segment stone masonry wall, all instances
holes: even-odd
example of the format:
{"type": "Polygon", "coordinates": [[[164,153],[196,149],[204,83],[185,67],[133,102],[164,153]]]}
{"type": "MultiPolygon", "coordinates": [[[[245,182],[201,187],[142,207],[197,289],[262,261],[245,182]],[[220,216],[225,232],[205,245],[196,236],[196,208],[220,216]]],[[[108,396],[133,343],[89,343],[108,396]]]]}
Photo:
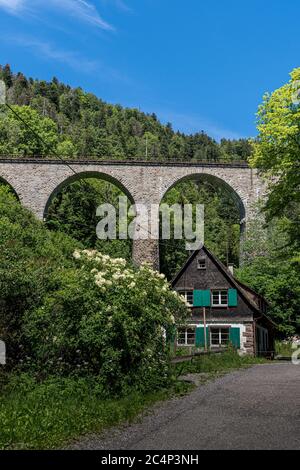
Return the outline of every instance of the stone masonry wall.
{"type": "Polygon", "coordinates": [[[255,355],[255,326],[254,322],[250,322],[252,323],[246,323],[245,325],[246,329],[244,333],[243,332],[244,342],[244,351],[249,355],[255,355]]]}

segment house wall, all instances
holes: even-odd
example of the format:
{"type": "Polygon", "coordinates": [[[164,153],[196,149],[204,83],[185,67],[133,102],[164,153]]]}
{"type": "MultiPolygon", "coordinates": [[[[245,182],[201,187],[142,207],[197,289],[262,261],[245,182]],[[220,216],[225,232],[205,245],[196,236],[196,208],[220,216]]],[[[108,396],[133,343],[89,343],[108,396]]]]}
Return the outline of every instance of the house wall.
{"type": "MultiPolygon", "coordinates": [[[[254,338],[253,334],[254,330],[253,323],[234,323],[214,321],[207,323],[208,330],[210,326],[218,327],[223,328],[221,327],[239,328],[240,332],[240,347],[238,350],[239,354],[243,355],[247,354],[248,355],[255,355],[254,344],[254,338]]],[[[196,323],[192,321],[187,324],[190,326],[194,326],[197,328],[203,327],[203,323],[196,323]]]]}
{"type": "MultiPolygon", "coordinates": [[[[230,276],[226,277],[214,260],[203,248],[195,257],[173,284],[173,288],[179,291],[209,290],[216,289],[227,289],[236,288],[235,284],[231,281],[230,276]],[[206,257],[206,269],[202,270],[198,269],[198,260],[206,257]]],[[[256,353],[255,342],[255,331],[254,312],[238,291],[238,298],[237,307],[216,308],[208,306],[205,310],[206,322],[207,326],[214,326],[235,328],[239,328],[240,332],[240,346],[239,353],[253,355],[256,353]]],[[[204,317],[204,308],[191,308],[191,316],[188,323],[197,327],[203,327],[204,317]]]]}
{"type": "MultiPolygon", "coordinates": [[[[234,284],[227,279],[216,264],[213,259],[209,257],[202,248],[186,269],[173,285],[173,288],[179,291],[216,289],[226,289],[235,288],[234,284]],[[198,259],[202,258],[206,258],[206,270],[198,270],[198,259]]],[[[210,307],[206,308],[206,317],[208,321],[222,321],[222,320],[238,322],[239,321],[253,321],[253,312],[238,292],[238,306],[218,309],[210,307]]],[[[203,308],[192,308],[192,319],[199,322],[203,321],[203,308]]]]}
{"type": "Polygon", "coordinates": [[[256,331],[256,349],[258,354],[266,354],[266,353],[269,349],[269,337],[268,330],[258,325],[257,324],[256,331]]]}

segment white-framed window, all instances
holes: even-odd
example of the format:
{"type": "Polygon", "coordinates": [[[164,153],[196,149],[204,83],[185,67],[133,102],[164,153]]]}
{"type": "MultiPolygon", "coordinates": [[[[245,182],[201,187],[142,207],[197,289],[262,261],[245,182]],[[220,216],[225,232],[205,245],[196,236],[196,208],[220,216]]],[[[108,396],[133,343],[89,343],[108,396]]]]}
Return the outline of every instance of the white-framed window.
{"type": "Polygon", "coordinates": [[[227,307],[228,305],[228,290],[212,290],[212,307],[227,307]]]}
{"type": "Polygon", "coordinates": [[[178,329],[177,338],[177,345],[180,346],[195,346],[196,342],[196,327],[188,327],[186,328],[180,328],[178,329]]]}
{"type": "Polygon", "coordinates": [[[194,303],[194,294],[192,290],[188,290],[190,291],[181,291],[179,292],[185,299],[188,304],[192,307],[194,303]]]}
{"type": "Polygon", "coordinates": [[[215,327],[211,327],[210,330],[210,344],[212,348],[215,347],[225,347],[229,344],[230,338],[230,332],[229,328],[215,327]]]}
{"type": "Polygon", "coordinates": [[[206,270],[206,258],[199,258],[197,262],[197,266],[198,270],[206,270]]]}

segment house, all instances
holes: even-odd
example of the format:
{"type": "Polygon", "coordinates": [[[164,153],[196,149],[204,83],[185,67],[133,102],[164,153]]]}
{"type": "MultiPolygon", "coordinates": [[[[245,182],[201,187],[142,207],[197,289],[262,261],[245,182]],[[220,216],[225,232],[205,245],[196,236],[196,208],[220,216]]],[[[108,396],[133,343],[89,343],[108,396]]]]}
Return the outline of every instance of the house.
{"type": "Polygon", "coordinates": [[[209,349],[213,350],[225,347],[231,342],[240,354],[259,355],[272,355],[274,351],[274,342],[276,325],[267,316],[268,305],[265,299],[250,288],[239,281],[234,277],[232,268],[226,268],[205,246],[192,254],[172,282],[172,288],[185,297],[191,311],[191,315],[187,327],[177,330],[177,347],[192,347],[209,349]]]}

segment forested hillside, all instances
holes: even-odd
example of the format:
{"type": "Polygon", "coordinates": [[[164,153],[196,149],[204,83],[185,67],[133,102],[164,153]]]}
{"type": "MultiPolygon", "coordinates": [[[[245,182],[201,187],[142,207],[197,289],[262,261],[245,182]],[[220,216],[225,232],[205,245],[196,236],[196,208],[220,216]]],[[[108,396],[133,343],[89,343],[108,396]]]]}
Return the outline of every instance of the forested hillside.
{"type": "Polygon", "coordinates": [[[93,157],[167,159],[225,161],[243,161],[248,159],[251,154],[251,144],[245,139],[233,141],[224,139],[218,143],[203,132],[187,135],[173,130],[170,123],[162,125],[155,114],[146,114],[136,109],[132,109],[106,103],[91,93],[86,93],[80,88],[73,88],[60,82],[55,78],[50,82],[25,77],[22,73],[13,73],[8,65],[0,66],[0,78],[5,82],[7,89],[7,100],[9,104],[24,107],[18,109],[24,119],[32,124],[35,130],[41,134],[49,147],[43,145],[26,132],[23,126],[10,111],[0,123],[0,154],[20,155],[51,155],[54,150],[63,156],[82,158],[93,157]]]}

